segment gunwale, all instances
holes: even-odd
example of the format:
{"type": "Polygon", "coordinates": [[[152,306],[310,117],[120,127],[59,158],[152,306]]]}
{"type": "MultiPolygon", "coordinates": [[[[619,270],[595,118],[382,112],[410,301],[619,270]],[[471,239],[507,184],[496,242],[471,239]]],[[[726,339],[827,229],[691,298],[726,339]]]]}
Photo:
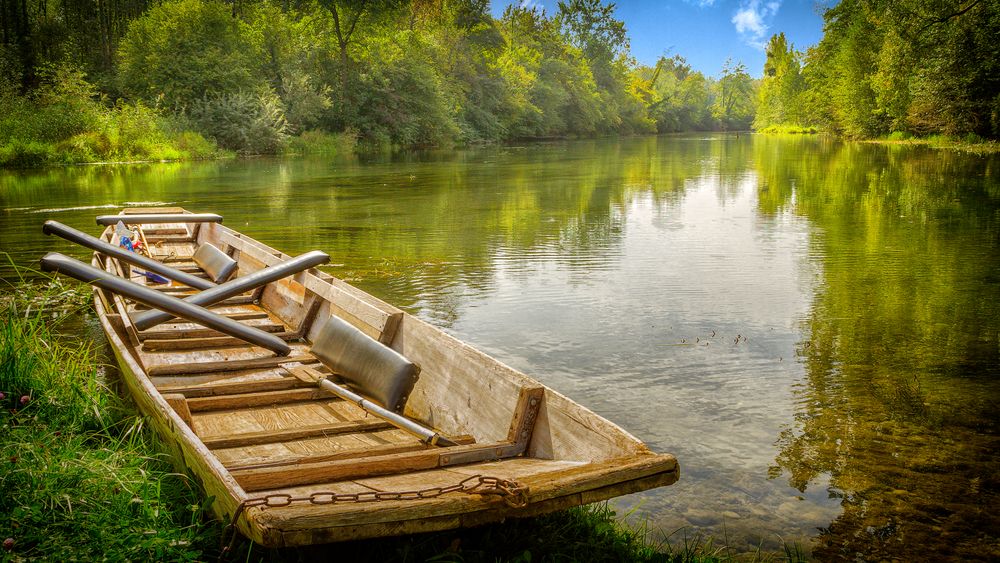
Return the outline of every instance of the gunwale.
{"type": "MultiPolygon", "coordinates": [[[[351,415],[321,403],[330,399],[287,378],[291,368],[318,365],[309,359],[306,343],[290,343],[294,350],[289,358],[268,360],[258,347],[226,341],[200,342],[192,349],[146,349],[146,343],[166,341],[155,335],[174,330],[182,343],[197,340],[183,331],[214,339],[185,322],[140,332],[129,329],[129,305],[121,299],[94,288],[97,315],[116,357],[126,388],[160,435],[178,469],[190,473],[215,500],[211,509],[221,521],[233,521],[244,536],[270,548],[414,533],[477,525],[513,517],[531,516],[675,483],[680,469],[673,455],[654,453],[629,433],[557,392],[446,333],[322,271],[313,269],[272,284],[243,300],[211,307],[228,315],[260,315],[254,323],[279,325],[288,336],[310,342],[324,316],[336,314],[425,367],[406,407],[405,415],[455,435],[468,436],[480,444],[501,443],[510,436],[518,414],[519,392],[536,388],[542,400],[520,453],[516,457],[392,473],[323,480],[330,466],[364,465],[376,459],[359,450],[392,451],[389,462],[428,450],[400,431],[371,427],[356,433],[281,437],[281,428],[295,428],[310,420],[346,423],[351,415]],[[526,506],[512,507],[495,495],[452,494],[423,500],[243,507],[244,501],[272,494],[301,495],[319,491],[399,491],[451,485],[476,473],[511,479],[527,487],[526,506]],[[249,472],[232,463],[234,459],[283,464],[296,476],[318,463],[322,469],[311,482],[271,481],[261,469],[248,491],[240,483],[249,472]],[[277,441],[234,446],[231,435],[236,427],[255,428],[258,435],[277,441]],[[198,371],[205,366],[231,367],[234,360],[261,359],[261,365],[238,371],[198,371]],[[353,459],[309,461],[325,448],[353,459]],[[257,391],[248,403],[246,393],[226,393],[233,389],[257,391]],[[216,406],[205,410],[206,403],[215,396],[216,406]],[[224,398],[244,396],[227,404],[224,398]]],[[[170,250],[164,262],[194,270],[186,259],[200,242],[220,243],[239,263],[239,275],[288,259],[287,255],[218,223],[148,227],[146,233],[170,250]]],[[[130,208],[123,213],[188,213],[180,208],[130,208]]],[[[92,265],[111,270],[111,263],[94,254],[92,265]]]]}

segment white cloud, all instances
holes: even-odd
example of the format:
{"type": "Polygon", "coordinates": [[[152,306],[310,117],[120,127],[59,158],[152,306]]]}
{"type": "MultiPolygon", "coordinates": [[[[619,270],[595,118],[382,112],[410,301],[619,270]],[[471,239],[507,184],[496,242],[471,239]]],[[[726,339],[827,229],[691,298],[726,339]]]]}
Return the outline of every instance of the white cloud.
{"type": "Polygon", "coordinates": [[[683,0],[689,4],[694,5],[700,8],[708,8],[713,6],[717,0],[683,0]]]}
{"type": "Polygon", "coordinates": [[[763,50],[765,45],[765,38],[769,29],[768,23],[778,11],[781,5],[780,1],[774,0],[765,3],[761,0],[750,0],[741,4],[731,20],[744,42],[753,47],[763,50]]]}

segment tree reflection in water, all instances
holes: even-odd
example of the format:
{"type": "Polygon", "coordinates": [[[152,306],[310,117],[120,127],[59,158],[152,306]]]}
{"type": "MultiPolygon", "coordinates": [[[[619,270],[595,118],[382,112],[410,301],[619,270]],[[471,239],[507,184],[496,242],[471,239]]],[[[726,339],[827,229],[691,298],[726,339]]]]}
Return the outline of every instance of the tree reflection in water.
{"type": "MultiPolygon", "coordinates": [[[[798,406],[794,422],[776,440],[780,450],[770,476],[787,480],[803,492],[822,475],[830,475],[829,495],[841,499],[842,514],[820,532],[812,552],[820,559],[988,559],[1000,557],[1000,457],[1000,290],[998,243],[1000,212],[995,174],[996,159],[975,159],[949,152],[824,143],[783,160],[778,153],[754,160],[772,165],[761,173],[761,207],[774,210],[790,204],[821,230],[813,253],[821,259],[821,281],[798,353],[807,368],[804,384],[796,390],[798,406]]],[[[756,139],[755,151],[772,151],[767,139],[756,139]]]]}

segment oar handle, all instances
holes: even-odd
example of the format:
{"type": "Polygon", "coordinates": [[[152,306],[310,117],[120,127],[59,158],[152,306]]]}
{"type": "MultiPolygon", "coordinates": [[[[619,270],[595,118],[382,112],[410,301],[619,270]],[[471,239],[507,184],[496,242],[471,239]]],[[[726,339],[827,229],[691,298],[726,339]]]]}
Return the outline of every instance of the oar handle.
{"type": "Polygon", "coordinates": [[[173,315],[215,330],[272,351],[281,356],[287,356],[291,351],[290,345],[274,335],[253,327],[245,325],[196,305],[191,304],[136,283],[119,277],[61,254],[52,252],[45,255],[40,261],[42,271],[60,273],[158,309],[169,311],[173,315]]]}

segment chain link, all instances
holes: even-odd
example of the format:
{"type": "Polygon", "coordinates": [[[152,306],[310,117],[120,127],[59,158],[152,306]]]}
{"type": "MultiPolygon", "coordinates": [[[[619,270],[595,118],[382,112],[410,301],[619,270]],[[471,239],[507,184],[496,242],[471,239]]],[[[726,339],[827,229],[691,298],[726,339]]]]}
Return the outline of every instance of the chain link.
{"type": "Polygon", "coordinates": [[[275,508],[288,506],[294,503],[309,503],[315,505],[328,505],[342,503],[363,503],[385,501],[414,501],[435,498],[446,494],[457,493],[488,495],[500,495],[510,507],[521,508],[528,504],[528,487],[511,480],[476,474],[450,486],[440,486],[417,490],[384,492],[380,491],[369,491],[354,493],[314,492],[307,496],[295,496],[284,493],[277,493],[243,500],[237,507],[230,522],[221,538],[223,544],[228,533],[233,533],[228,546],[223,547],[220,554],[220,559],[231,550],[236,538],[236,524],[239,518],[248,507],[275,508]]]}

